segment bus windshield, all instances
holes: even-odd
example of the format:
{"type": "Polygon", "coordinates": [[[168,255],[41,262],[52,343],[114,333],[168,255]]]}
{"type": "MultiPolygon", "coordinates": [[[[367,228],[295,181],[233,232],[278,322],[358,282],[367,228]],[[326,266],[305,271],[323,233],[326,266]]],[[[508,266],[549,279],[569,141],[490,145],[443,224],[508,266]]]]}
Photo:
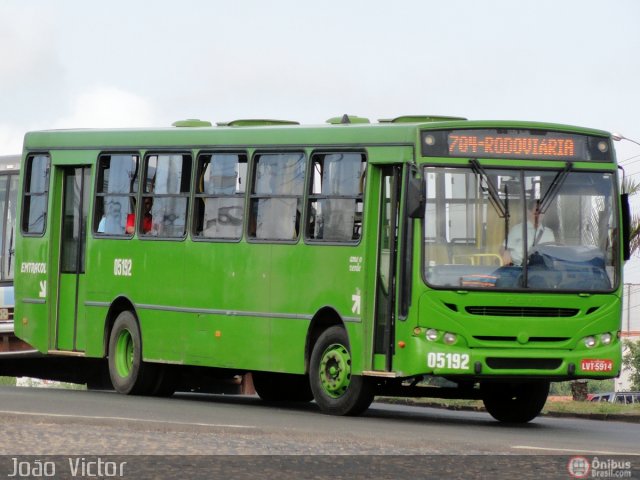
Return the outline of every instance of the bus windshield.
{"type": "Polygon", "coordinates": [[[619,256],[616,248],[618,230],[614,196],[616,175],[610,172],[576,171],[568,167],[559,170],[484,169],[472,160],[468,167],[425,167],[425,176],[427,195],[424,228],[424,269],[426,282],[433,287],[448,287],[458,289],[488,289],[572,291],[586,292],[610,291],[617,285],[616,268],[619,256]]]}

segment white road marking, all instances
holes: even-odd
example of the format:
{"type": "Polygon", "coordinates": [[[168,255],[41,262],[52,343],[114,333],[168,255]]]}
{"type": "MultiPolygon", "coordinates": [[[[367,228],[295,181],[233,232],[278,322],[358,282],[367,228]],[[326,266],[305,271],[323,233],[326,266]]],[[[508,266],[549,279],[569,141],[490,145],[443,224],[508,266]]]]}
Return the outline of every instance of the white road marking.
{"type": "Polygon", "coordinates": [[[577,449],[555,448],[542,447],[528,446],[512,446],[513,449],[530,450],[535,450],[557,452],[577,453],[597,455],[619,455],[636,456],[640,456],[640,453],[635,453],[616,451],[603,451],[587,450],[577,449]]]}
{"type": "Polygon", "coordinates": [[[188,426],[210,427],[221,428],[246,429],[257,429],[257,426],[247,425],[223,424],[208,423],[186,422],[155,420],[113,416],[91,416],[77,415],[61,414],[38,412],[26,412],[16,411],[0,410],[0,415],[4,414],[8,415],[23,416],[38,416],[58,418],[96,420],[114,420],[130,422],[135,422],[153,424],[162,424],[188,426]]]}

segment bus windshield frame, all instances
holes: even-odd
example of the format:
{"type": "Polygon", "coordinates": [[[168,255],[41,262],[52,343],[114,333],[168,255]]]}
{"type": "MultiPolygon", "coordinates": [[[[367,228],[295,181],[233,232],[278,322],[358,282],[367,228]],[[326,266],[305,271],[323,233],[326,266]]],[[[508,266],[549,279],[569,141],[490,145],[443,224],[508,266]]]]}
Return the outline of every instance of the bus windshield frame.
{"type": "Polygon", "coordinates": [[[618,210],[615,172],[571,169],[535,169],[528,167],[490,167],[478,169],[472,160],[469,165],[445,166],[425,165],[424,170],[426,197],[423,236],[423,265],[424,281],[432,288],[461,290],[474,289],[487,290],[544,291],[557,293],[580,292],[611,292],[619,285],[620,269],[618,210]]]}

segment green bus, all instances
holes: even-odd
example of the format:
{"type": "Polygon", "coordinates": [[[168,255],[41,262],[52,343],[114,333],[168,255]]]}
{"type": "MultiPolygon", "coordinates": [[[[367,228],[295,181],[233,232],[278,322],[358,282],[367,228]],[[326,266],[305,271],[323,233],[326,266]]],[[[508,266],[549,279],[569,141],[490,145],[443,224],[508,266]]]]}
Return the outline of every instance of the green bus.
{"type": "Polygon", "coordinates": [[[628,199],[621,194],[611,134],[598,130],[532,122],[474,121],[456,117],[408,116],[372,123],[361,117],[344,115],[312,127],[279,120],[239,120],[215,125],[201,120],[179,121],[169,128],[43,131],[26,133],[22,163],[15,282],[17,335],[46,355],[106,360],[112,387],[123,394],[170,395],[177,389],[193,389],[195,373],[205,373],[211,381],[251,372],[257,394],[266,401],[315,401],[323,413],[352,416],[366,410],[376,395],[482,399],[489,413],[499,421],[522,423],[535,418],[544,406],[551,381],[617,377],[621,367],[620,329],[623,261],[628,257],[628,199]]]}

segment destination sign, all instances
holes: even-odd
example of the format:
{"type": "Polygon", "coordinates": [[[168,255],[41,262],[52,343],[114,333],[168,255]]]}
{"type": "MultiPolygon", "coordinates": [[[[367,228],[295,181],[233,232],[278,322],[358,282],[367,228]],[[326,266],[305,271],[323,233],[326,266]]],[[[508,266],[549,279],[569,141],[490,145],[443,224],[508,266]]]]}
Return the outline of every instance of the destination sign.
{"type": "Polygon", "coordinates": [[[555,132],[542,132],[526,130],[506,129],[471,129],[467,130],[435,131],[422,132],[422,150],[423,156],[437,156],[460,157],[527,159],[559,160],[595,160],[603,161],[609,159],[609,140],[605,138],[555,132]]]}

